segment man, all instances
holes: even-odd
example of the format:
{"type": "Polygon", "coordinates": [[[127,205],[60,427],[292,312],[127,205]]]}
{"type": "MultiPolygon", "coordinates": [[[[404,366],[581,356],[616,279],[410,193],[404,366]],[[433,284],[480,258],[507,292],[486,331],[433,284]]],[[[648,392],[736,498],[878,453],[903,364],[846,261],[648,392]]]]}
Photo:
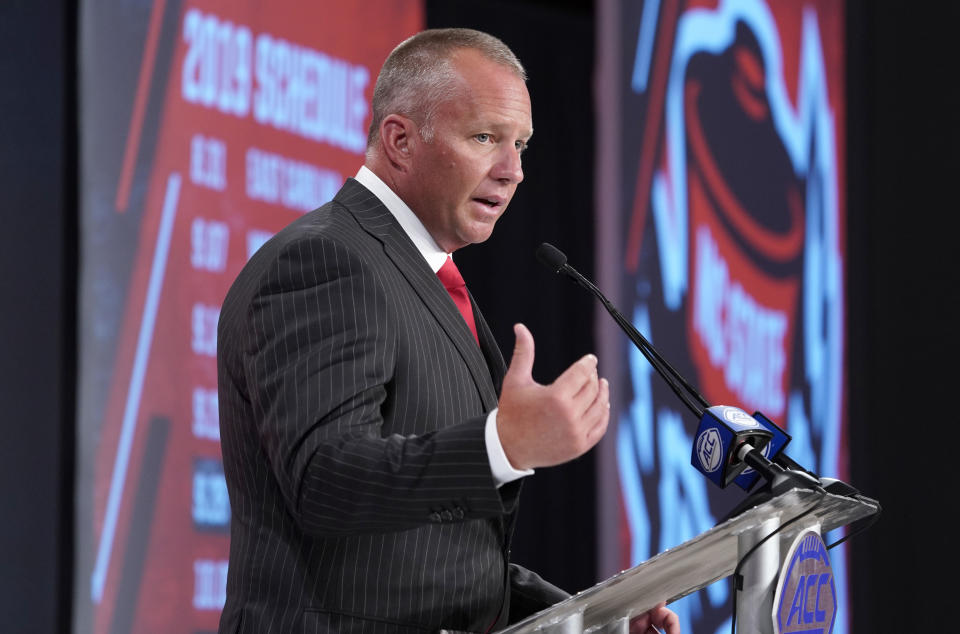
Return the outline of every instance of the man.
{"type": "MultiPolygon", "coordinates": [[[[217,347],[222,449],[232,512],[229,576],[220,632],[491,632],[565,598],[566,594],[528,571],[508,563],[510,538],[521,478],[536,468],[563,463],[586,452],[603,436],[609,417],[608,384],[597,376],[597,359],[589,354],[572,365],[550,386],[532,381],[533,337],[521,324],[515,327],[516,347],[508,370],[480,312],[466,294],[449,254],[466,245],[487,239],[523,177],[520,156],[533,131],[523,68],[502,41],[474,30],[427,30],[402,43],[386,61],[375,86],[366,164],[331,202],[285,228],[255,254],[234,283],[222,307],[217,347]]],[[[643,619],[670,625],[677,617],[661,606],[643,619]]]]}

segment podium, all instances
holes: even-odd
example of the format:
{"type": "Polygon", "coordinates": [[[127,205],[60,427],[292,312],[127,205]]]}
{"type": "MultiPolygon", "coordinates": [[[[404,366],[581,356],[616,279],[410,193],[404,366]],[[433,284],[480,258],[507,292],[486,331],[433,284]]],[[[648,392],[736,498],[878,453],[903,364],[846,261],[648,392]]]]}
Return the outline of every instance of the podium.
{"type": "Polygon", "coordinates": [[[637,565],[501,631],[512,634],[602,634],[628,632],[629,618],[646,612],[662,601],[670,603],[733,574],[740,558],[772,532],[783,526],[782,531],[764,542],[752,553],[741,571],[744,581],[737,603],[737,631],[772,633],[772,603],[781,563],[781,553],[799,532],[816,526],[823,534],[878,512],[877,506],[854,498],[809,490],[791,489],[780,495],[746,510],[680,545],[669,549],[637,565]],[[808,511],[802,519],[787,525],[790,520],[808,511]]]}

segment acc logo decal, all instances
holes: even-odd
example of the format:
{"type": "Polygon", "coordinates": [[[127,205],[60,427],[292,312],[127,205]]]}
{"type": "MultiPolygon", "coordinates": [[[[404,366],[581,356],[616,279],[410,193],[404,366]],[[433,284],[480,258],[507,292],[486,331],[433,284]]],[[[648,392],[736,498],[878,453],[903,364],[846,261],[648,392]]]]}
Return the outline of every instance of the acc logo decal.
{"type": "Polygon", "coordinates": [[[837,598],[833,573],[826,547],[818,532],[808,529],[797,536],[783,565],[775,596],[773,617],[775,634],[782,634],[816,632],[823,634],[832,634],[837,612],[837,598]]]}
{"type": "Polygon", "coordinates": [[[723,445],[721,437],[716,428],[709,428],[699,435],[696,442],[696,453],[705,472],[715,472],[720,466],[723,453],[723,445]]]}
{"type": "Polygon", "coordinates": [[[739,408],[733,407],[726,407],[724,410],[723,415],[725,419],[732,423],[743,426],[760,426],[760,424],[751,416],[739,408]]]}

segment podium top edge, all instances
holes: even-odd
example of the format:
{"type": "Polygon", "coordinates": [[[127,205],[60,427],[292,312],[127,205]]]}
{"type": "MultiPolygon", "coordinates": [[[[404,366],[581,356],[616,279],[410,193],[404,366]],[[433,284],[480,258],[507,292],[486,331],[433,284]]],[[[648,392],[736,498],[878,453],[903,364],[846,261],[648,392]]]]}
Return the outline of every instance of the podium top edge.
{"type": "Polygon", "coordinates": [[[824,533],[878,513],[878,505],[862,500],[814,490],[792,489],[776,497],[749,508],[678,545],[667,549],[634,567],[625,570],[555,605],[503,630],[503,634],[523,634],[549,630],[569,618],[582,616],[584,630],[602,625],[616,618],[630,617],[643,613],[662,601],[674,601],[728,576],[733,572],[737,559],[737,544],[740,536],[753,529],[759,529],[769,518],[780,517],[782,529],[781,539],[788,539],[812,523],[819,523],[824,533]],[[784,526],[787,522],[805,513],[810,520],[784,526]]]}

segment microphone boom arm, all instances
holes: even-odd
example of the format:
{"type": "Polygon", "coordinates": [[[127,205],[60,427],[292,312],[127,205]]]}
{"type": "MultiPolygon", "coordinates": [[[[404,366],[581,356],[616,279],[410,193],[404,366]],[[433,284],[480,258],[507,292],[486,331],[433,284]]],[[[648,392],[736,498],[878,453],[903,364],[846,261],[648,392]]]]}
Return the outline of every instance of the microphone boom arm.
{"type": "Polygon", "coordinates": [[[683,403],[699,418],[703,416],[704,410],[710,407],[709,402],[681,375],[664,359],[654,347],[612,304],[592,282],[566,263],[566,256],[550,244],[544,242],[537,250],[537,257],[544,264],[556,272],[561,273],[597,297],[607,311],[683,403]]]}

